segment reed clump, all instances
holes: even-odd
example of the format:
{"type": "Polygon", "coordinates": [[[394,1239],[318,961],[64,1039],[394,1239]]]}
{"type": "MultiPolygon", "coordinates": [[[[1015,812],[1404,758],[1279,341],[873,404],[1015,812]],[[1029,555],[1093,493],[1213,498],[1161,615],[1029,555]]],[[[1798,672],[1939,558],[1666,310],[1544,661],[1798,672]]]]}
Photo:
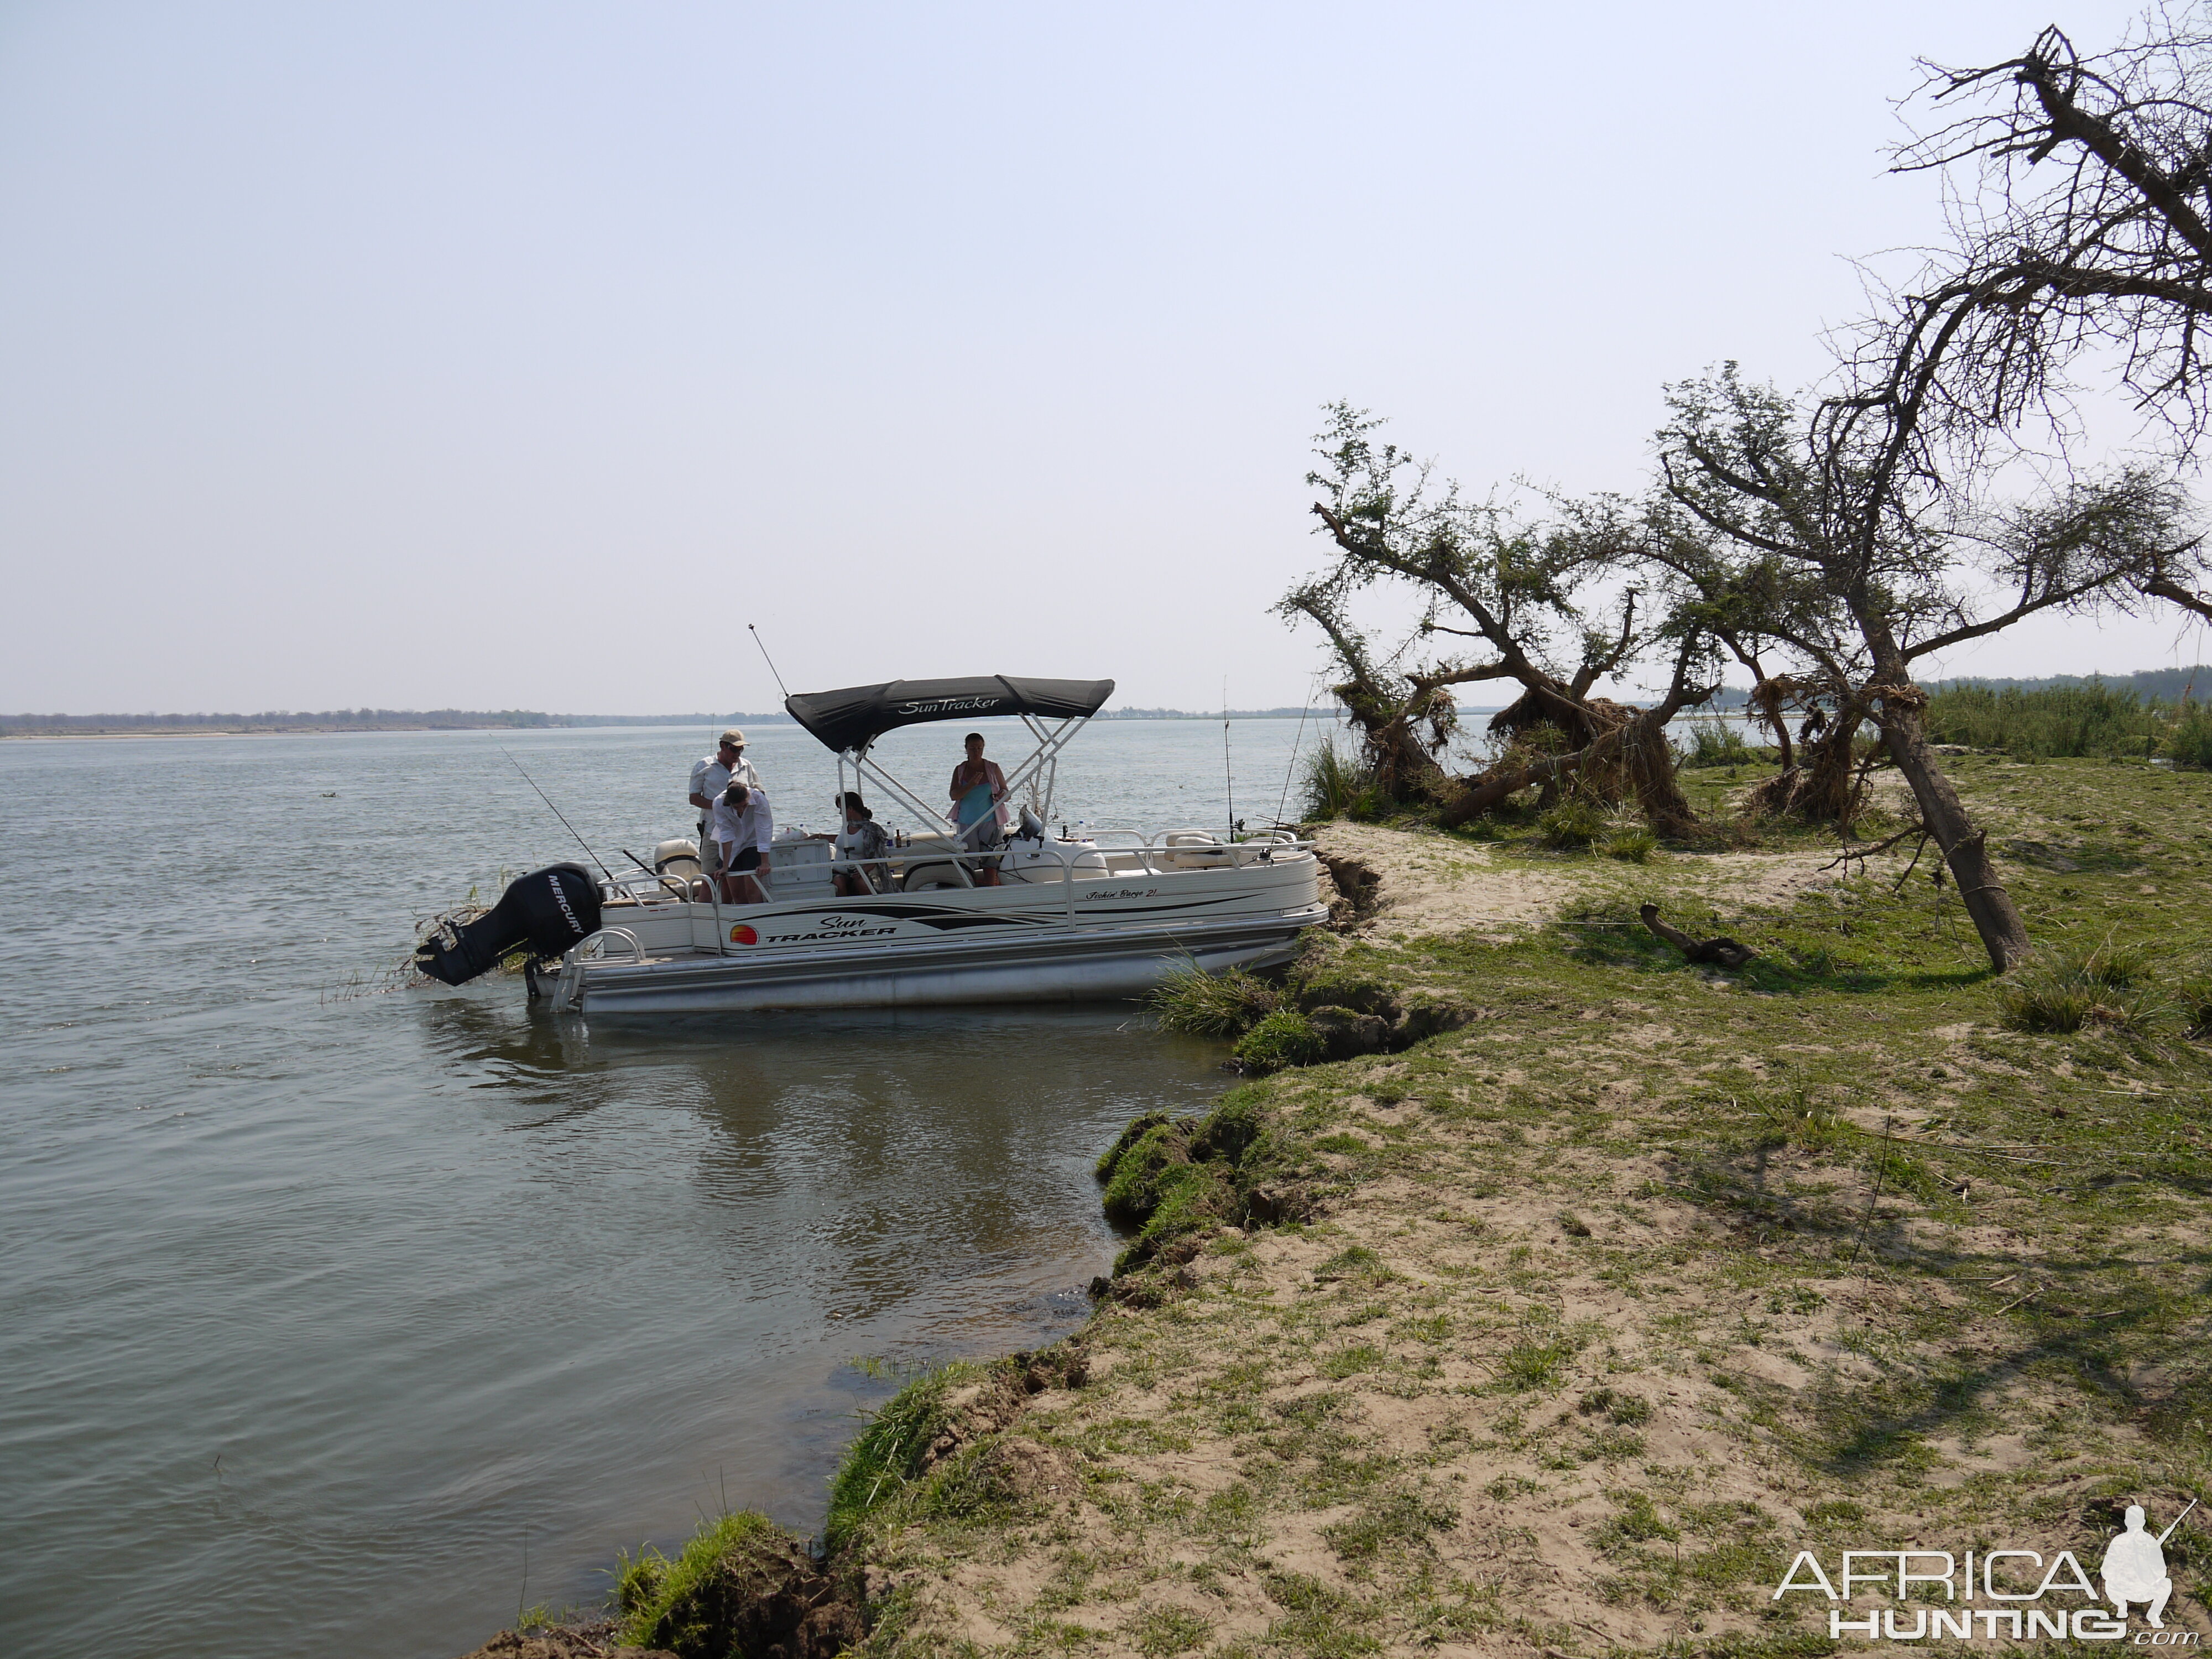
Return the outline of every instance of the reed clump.
{"type": "Polygon", "coordinates": [[[1699,722],[1692,729],[1689,744],[1676,745],[1677,764],[1687,769],[1760,764],[1763,756],[1746,742],[1741,728],[1735,724],[1715,720],[1699,722]]]}
{"type": "Polygon", "coordinates": [[[2212,744],[2212,726],[2201,706],[2188,702],[2178,708],[2094,681],[2081,685],[2026,690],[1954,685],[1933,693],[1926,712],[1926,732],[1931,741],[2045,758],[2150,757],[2163,752],[2185,726],[2205,734],[2192,742],[2212,744]]]}
{"type": "Polygon", "coordinates": [[[1333,738],[1324,740],[1305,760],[1301,778],[1304,815],[1310,820],[1325,821],[1343,818],[1370,822],[1383,816],[1391,803],[1371,772],[1361,767],[1354,756],[1339,746],[1333,738]]]}
{"type": "Polygon", "coordinates": [[[1282,990],[1239,968],[1220,975],[1209,975],[1191,964],[1175,968],[1150,994],[1149,1003],[1162,1029],[1189,1036],[1221,1039],[1238,1039],[1284,1004],[1282,990]]]}

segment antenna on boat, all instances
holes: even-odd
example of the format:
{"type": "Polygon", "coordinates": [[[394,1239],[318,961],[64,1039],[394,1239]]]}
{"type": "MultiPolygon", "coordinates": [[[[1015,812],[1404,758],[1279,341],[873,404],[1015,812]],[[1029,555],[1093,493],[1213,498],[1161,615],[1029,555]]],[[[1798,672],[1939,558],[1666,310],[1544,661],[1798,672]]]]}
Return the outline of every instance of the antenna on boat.
{"type": "Polygon", "coordinates": [[[1232,844],[1236,839],[1236,821],[1233,801],[1233,769],[1231,763],[1231,726],[1226,678],[1224,675],[1223,688],[1224,780],[1227,799],[1229,825],[1228,839],[1232,844]]]}
{"type": "Polygon", "coordinates": [[[781,680],[781,676],[759,635],[756,626],[749,623],[747,626],[762,653],[787,701],[790,695],[781,680]]]}
{"type": "Polygon", "coordinates": [[[611,872],[556,806],[508,751],[502,746],[500,750],[515,768],[578,842],[610,883],[614,881],[611,872]]]}

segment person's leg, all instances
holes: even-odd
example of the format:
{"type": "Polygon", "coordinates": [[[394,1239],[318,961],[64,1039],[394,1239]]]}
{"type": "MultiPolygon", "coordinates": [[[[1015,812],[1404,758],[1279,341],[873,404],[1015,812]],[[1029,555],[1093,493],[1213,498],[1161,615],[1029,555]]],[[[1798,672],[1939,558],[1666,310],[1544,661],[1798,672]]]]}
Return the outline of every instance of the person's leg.
{"type": "Polygon", "coordinates": [[[751,873],[759,867],[760,854],[756,846],[736,853],[732,863],[738,902],[760,903],[765,902],[765,896],[751,873]]]}
{"type": "Polygon", "coordinates": [[[2154,1628],[2163,1628],[2162,1613],[2173,1589],[2171,1577],[2160,1579],[2156,1586],[2154,1596],[2148,1604],[2147,1617],[2149,1623],[2154,1628]]]}

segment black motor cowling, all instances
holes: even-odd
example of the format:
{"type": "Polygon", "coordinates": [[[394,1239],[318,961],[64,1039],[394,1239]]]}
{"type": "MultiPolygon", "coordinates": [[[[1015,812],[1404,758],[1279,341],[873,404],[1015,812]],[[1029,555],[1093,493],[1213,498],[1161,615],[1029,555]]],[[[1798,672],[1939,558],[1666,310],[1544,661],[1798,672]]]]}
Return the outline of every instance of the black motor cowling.
{"type": "Polygon", "coordinates": [[[416,951],[416,966],[422,972],[451,986],[464,983],[490,969],[519,946],[527,945],[533,957],[556,957],[599,928],[601,911],[599,887],[588,871],[576,864],[561,864],[534,872],[511,883],[496,905],[477,920],[435,933],[416,951]]]}

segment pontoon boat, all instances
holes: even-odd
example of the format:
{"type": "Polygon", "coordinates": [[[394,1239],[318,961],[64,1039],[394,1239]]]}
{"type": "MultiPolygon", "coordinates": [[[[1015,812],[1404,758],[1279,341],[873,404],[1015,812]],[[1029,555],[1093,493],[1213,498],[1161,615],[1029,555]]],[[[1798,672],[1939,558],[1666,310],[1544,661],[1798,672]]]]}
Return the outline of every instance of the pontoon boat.
{"type": "MultiPolygon", "coordinates": [[[[664,842],[651,870],[599,883],[595,919],[538,897],[559,942],[585,933],[552,960],[532,964],[531,994],[550,1009],[600,1015],[1108,1000],[1139,996],[1178,968],[1214,973],[1288,960],[1300,931],[1327,918],[1320,866],[1310,844],[1280,829],[1242,836],[1194,827],[1048,834],[1059,755],[1111,694],[1115,684],[990,677],[889,683],[787,698],[792,718],[838,757],[840,794],[853,787],[906,807],[921,827],[896,835],[886,866],[841,860],[830,842],[782,830],[772,844],[764,903],[730,904],[699,876],[694,847],[664,842]],[[1036,747],[1006,779],[1018,830],[988,852],[942,827],[945,820],[869,755],[883,733],[916,723],[1012,715],[1023,720],[1036,747]],[[836,897],[832,877],[851,869],[867,892],[836,897]],[[985,868],[998,869],[1000,884],[978,884],[985,868]]],[[[561,890],[542,871],[509,890],[531,896],[532,882],[561,890]]],[[[589,875],[570,865],[565,880],[589,875]]]]}

